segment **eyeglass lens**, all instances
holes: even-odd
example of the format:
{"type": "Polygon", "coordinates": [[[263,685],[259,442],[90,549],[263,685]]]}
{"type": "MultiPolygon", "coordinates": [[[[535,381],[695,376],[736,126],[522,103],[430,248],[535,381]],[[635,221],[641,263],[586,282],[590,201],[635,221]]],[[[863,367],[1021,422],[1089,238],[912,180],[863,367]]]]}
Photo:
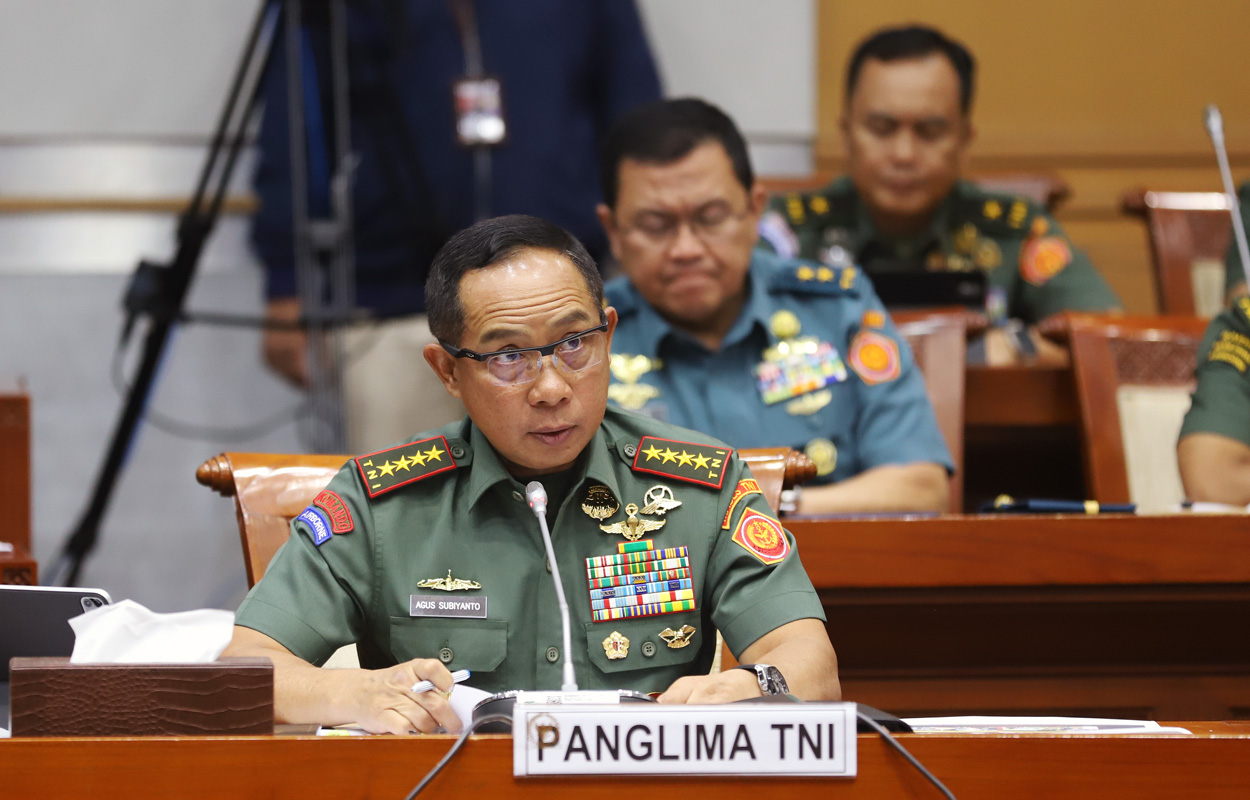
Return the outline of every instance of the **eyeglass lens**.
{"type": "MultiPolygon", "coordinates": [[[[513,353],[499,353],[487,359],[486,366],[493,381],[501,386],[527,383],[536,379],[541,369],[542,356],[536,350],[526,350],[513,353]]],[[[603,360],[604,334],[600,330],[559,343],[552,356],[565,371],[577,372],[596,365],[603,360]]]]}

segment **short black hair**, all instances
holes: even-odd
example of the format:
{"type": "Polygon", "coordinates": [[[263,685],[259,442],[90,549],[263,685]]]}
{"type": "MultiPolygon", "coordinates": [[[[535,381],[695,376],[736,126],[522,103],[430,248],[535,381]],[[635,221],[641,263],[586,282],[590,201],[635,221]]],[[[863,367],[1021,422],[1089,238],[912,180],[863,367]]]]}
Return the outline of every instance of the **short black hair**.
{"type": "Polygon", "coordinates": [[[846,86],[846,102],[849,103],[865,60],[872,59],[888,62],[923,58],[936,53],[945,56],[951,63],[959,78],[961,111],[966,115],[971,107],[974,91],[975,59],[963,45],[931,27],[919,25],[906,26],[881,29],[860,44],[852,55],[847,69],[846,86]]]}
{"type": "Polygon", "coordinates": [[[698,98],[679,98],[659,101],[636,108],[620,117],[607,134],[600,149],[600,177],[605,203],[615,209],[619,191],[619,167],[624,160],[629,159],[652,164],[667,165],[682,159],[698,146],[710,141],[719,142],[732,162],[735,177],[748,192],[754,184],[754,177],[744,137],[731,118],[716,106],[698,98]]]}
{"type": "Polygon", "coordinates": [[[594,261],[578,238],[562,228],[541,218],[527,215],[508,215],[481,221],[453,235],[434,257],[427,279],[425,293],[429,328],[437,340],[459,347],[464,331],[465,314],[459,298],[460,282],[467,272],[496,265],[523,250],[533,249],[550,251],[567,257],[581,273],[596,309],[604,306],[603,280],[594,261]]]}

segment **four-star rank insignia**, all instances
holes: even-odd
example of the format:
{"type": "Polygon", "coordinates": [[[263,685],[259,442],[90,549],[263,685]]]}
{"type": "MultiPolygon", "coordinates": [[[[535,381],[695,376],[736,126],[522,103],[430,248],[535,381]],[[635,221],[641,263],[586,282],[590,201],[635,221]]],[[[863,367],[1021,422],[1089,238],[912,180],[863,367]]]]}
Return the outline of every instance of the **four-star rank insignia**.
{"type": "Polygon", "coordinates": [[[400,487],[429,477],[438,473],[456,468],[456,464],[450,453],[446,439],[441,435],[359,457],[354,459],[369,497],[373,498],[400,487]]]}
{"type": "Polygon", "coordinates": [[[726,465],[733,452],[730,448],[696,444],[647,436],[642,438],[637,446],[632,468],[636,472],[651,473],[719,489],[723,485],[726,465]]]}

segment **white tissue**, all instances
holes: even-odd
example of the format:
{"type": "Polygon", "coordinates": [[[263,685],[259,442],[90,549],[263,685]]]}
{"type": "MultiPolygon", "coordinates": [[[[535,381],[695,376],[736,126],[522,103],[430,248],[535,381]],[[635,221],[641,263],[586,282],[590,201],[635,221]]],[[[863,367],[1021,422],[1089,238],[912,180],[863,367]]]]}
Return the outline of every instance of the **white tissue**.
{"type": "Polygon", "coordinates": [[[118,603],[100,607],[68,620],[77,636],[70,663],[206,663],[215,661],[232,637],[234,614],[225,610],[203,609],[173,613],[156,613],[131,600],[124,600],[118,603]]]}

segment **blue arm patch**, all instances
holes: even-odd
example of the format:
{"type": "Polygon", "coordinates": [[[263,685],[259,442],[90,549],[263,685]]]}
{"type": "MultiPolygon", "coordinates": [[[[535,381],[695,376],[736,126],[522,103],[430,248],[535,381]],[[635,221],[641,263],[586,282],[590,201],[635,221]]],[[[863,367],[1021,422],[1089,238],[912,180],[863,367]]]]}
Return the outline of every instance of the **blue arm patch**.
{"type": "Polygon", "coordinates": [[[303,511],[296,519],[305,523],[311,531],[313,544],[319,546],[331,538],[331,530],[328,520],[320,510],[311,506],[303,511]]]}

